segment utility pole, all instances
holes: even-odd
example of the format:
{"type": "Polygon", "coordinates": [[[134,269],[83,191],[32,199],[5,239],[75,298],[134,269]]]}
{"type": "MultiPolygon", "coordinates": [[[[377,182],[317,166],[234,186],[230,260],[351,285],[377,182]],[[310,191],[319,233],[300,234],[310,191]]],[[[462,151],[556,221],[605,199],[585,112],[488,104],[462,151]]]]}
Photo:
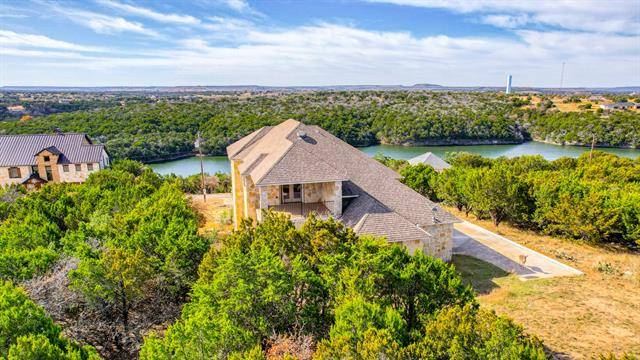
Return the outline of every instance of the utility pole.
{"type": "Polygon", "coordinates": [[[591,161],[593,156],[593,152],[595,144],[595,133],[593,133],[592,141],[591,146],[589,158],[591,163],[591,161]]]}
{"type": "Polygon", "coordinates": [[[201,183],[203,195],[203,202],[207,203],[206,202],[206,193],[205,178],[203,162],[203,156],[201,146],[201,142],[202,140],[200,132],[199,133],[198,131],[196,140],[194,144],[195,148],[198,149],[198,156],[200,159],[201,179],[201,183]]]}

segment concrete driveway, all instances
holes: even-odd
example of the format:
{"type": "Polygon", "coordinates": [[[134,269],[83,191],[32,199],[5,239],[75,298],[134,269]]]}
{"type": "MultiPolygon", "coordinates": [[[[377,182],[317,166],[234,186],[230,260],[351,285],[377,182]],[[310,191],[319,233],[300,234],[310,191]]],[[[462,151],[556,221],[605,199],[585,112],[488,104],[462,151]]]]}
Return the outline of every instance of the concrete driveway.
{"type": "Polygon", "coordinates": [[[527,280],[560,276],[572,276],[584,274],[582,272],[514,242],[474,224],[465,221],[455,224],[453,243],[453,253],[471,256],[490,263],[508,272],[517,274],[521,280],[527,280]],[[522,256],[527,256],[524,265],[521,261],[522,256]]]}

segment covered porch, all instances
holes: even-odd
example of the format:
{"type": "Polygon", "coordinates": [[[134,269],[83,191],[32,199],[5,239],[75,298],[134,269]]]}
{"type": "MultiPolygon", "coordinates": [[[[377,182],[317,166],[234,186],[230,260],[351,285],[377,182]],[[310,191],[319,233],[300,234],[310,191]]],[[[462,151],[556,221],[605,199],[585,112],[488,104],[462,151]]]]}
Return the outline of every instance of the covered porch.
{"type": "Polygon", "coordinates": [[[332,214],[333,205],[334,207],[333,201],[329,201],[325,202],[303,203],[302,202],[281,204],[277,205],[272,205],[268,208],[276,212],[281,212],[289,214],[293,218],[305,218],[313,213],[318,216],[323,217],[327,217],[332,214]]]}
{"type": "Polygon", "coordinates": [[[342,190],[341,181],[334,181],[330,182],[297,183],[291,184],[272,184],[259,187],[259,195],[260,199],[259,206],[260,209],[268,209],[277,212],[289,214],[292,219],[303,219],[313,213],[322,218],[326,218],[330,216],[338,217],[341,215],[342,205],[341,198],[342,190]]]}

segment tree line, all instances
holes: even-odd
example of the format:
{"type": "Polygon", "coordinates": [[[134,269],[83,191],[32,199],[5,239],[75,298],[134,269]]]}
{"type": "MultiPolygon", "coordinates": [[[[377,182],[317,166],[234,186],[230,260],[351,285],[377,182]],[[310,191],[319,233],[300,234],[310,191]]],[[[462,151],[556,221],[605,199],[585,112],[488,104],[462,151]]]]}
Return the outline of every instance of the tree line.
{"type": "Polygon", "coordinates": [[[455,143],[462,141],[472,142],[493,141],[513,143],[521,142],[527,138],[526,130],[518,124],[518,99],[498,94],[478,93],[416,92],[385,92],[381,91],[349,92],[344,91],[250,96],[230,95],[211,100],[196,100],[164,99],[152,102],[136,101],[120,106],[108,106],[101,108],[39,117],[26,121],[0,122],[0,133],[50,133],[54,127],[71,132],[83,132],[89,134],[95,141],[106,144],[112,157],[146,161],[169,158],[193,152],[194,135],[200,130],[204,138],[203,151],[210,155],[224,155],[226,146],[262,126],[273,125],[290,118],[318,125],[352,145],[365,146],[381,142],[393,144],[417,144],[429,142],[455,143]]]}
{"type": "Polygon", "coordinates": [[[596,146],[640,147],[640,113],[629,111],[606,113],[588,111],[563,113],[551,107],[522,109],[526,102],[519,97],[493,93],[374,91],[351,92],[350,91],[283,94],[243,95],[228,95],[206,100],[186,98],[138,99],[116,106],[109,106],[88,110],[44,116],[25,121],[0,122],[0,133],[49,133],[55,127],[68,131],[88,133],[95,141],[106,144],[112,157],[146,161],[159,160],[192,153],[195,134],[199,131],[204,136],[203,149],[207,155],[224,155],[226,146],[262,126],[273,125],[290,118],[318,125],[354,146],[366,146],[380,143],[409,145],[432,144],[519,143],[534,138],[557,143],[590,144],[595,136],[596,146]]]}
{"type": "Polygon", "coordinates": [[[407,185],[431,199],[443,202],[480,218],[490,219],[497,225],[505,221],[522,228],[535,230],[547,234],[594,243],[617,243],[632,248],[640,248],[640,156],[634,160],[596,151],[592,154],[586,153],[576,159],[565,157],[552,161],[546,160],[540,156],[488,159],[476,154],[462,153],[449,154],[447,160],[454,166],[440,173],[423,164],[412,166],[405,162],[377,156],[380,161],[399,171],[407,185]]]}

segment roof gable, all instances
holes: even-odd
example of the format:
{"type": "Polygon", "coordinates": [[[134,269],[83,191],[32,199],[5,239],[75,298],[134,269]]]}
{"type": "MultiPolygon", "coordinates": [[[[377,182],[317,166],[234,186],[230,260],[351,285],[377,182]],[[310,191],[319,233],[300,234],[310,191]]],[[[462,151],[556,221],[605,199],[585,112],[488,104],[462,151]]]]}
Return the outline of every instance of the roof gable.
{"type": "MultiPolygon", "coordinates": [[[[294,120],[288,120],[278,125],[270,128],[259,138],[252,142],[252,140],[257,134],[247,141],[245,137],[239,141],[244,142],[244,146],[235,155],[233,159],[242,161],[238,168],[241,174],[246,175],[250,175],[254,183],[258,183],[284,155],[294,143],[287,137],[296,130],[300,123],[294,120]]],[[[236,147],[232,144],[232,150],[236,147]]]]}
{"type": "Polygon", "coordinates": [[[421,163],[428,165],[432,167],[437,170],[439,170],[451,168],[451,165],[436,155],[431,152],[427,152],[423,154],[408,160],[409,163],[413,165],[421,163]]]}
{"type": "Polygon", "coordinates": [[[36,156],[46,151],[54,155],[61,155],[62,153],[54,146],[50,146],[46,148],[45,148],[33,155],[36,156]]]}
{"type": "Polygon", "coordinates": [[[343,181],[347,180],[346,173],[335,168],[302,147],[299,143],[307,139],[296,139],[290,148],[268,172],[260,180],[255,180],[257,185],[262,185],[321,182],[338,181],[343,181]]]}

